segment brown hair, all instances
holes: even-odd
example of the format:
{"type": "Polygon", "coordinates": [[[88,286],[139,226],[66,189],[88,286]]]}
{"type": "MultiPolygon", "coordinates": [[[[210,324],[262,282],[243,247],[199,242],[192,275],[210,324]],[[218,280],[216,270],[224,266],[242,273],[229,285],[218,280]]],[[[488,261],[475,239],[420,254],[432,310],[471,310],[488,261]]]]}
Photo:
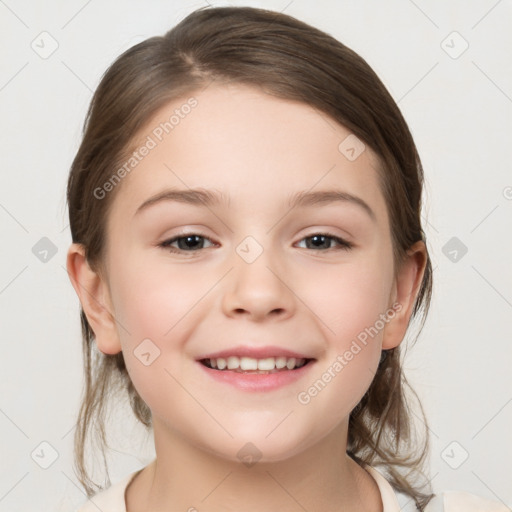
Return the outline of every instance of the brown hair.
{"type": "MultiPolygon", "coordinates": [[[[72,241],[83,245],[88,263],[100,272],[108,210],[116,190],[99,200],[94,192],[106,182],[125,160],[141,128],[164,104],[205,87],[215,80],[221,83],[232,82],[260,87],[266,92],[280,98],[299,101],[311,106],[345,126],[375,152],[381,164],[380,181],[389,212],[396,267],[400,265],[407,250],[417,241],[425,240],[420,218],[423,170],[413,139],[399,108],[380,80],[364,59],[333,37],[292,17],[272,11],[248,7],[221,7],[197,9],[162,37],[152,37],[127,50],[107,70],[94,94],[85,121],[83,139],[70,171],[67,193],[72,241]]],[[[402,372],[399,346],[387,351],[367,392],[350,415],[347,451],[356,462],[383,466],[392,485],[413,498],[421,511],[432,497],[430,492],[424,493],[412,482],[411,471],[421,471],[429,445],[425,416],[418,400],[425,428],[423,437],[415,439],[406,387],[412,390],[402,372]]],[[[94,342],[94,334],[81,308],[85,383],[75,436],[75,467],[89,497],[100,489],[90,478],[85,463],[85,445],[95,419],[93,434],[99,439],[108,477],[108,470],[104,455],[106,443],[104,423],[108,397],[125,389],[136,418],[149,429],[151,425],[151,413],[131,382],[121,353],[110,355],[100,353],[94,342]]],[[[431,263],[427,253],[426,269],[413,309],[413,319],[422,313],[422,327],[430,302],[432,283],[431,263]]]]}

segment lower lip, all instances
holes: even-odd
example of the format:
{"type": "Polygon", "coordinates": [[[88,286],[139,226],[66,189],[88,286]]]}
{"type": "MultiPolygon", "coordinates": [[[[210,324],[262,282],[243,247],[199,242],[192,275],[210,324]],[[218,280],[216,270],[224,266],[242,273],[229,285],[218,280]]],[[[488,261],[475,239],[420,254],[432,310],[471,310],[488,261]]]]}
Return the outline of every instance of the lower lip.
{"type": "Polygon", "coordinates": [[[199,362],[196,363],[212,378],[220,382],[226,383],[244,391],[261,392],[272,391],[290,384],[297,381],[307,373],[315,362],[312,359],[309,363],[297,369],[282,371],[271,374],[243,373],[233,371],[225,370],[224,371],[212,369],[199,362]]]}

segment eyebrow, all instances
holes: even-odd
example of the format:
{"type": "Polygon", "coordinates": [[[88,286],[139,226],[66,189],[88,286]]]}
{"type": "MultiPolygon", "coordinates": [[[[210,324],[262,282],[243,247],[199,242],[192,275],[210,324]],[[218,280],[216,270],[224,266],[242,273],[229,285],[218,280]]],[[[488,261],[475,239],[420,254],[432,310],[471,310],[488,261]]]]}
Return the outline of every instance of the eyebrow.
{"type": "MultiPolygon", "coordinates": [[[[198,206],[202,205],[208,207],[217,205],[223,202],[229,202],[229,198],[223,194],[215,191],[202,188],[196,188],[187,190],[173,189],[169,189],[161,192],[151,197],[142,203],[136,210],[135,215],[158,203],[172,201],[184,203],[198,206]]],[[[312,206],[326,204],[331,204],[337,202],[347,202],[358,206],[366,212],[374,222],[376,220],[376,216],[374,212],[364,200],[352,194],[339,190],[326,190],[313,192],[307,191],[300,191],[291,195],[288,200],[288,205],[290,209],[298,207],[312,206]]]]}

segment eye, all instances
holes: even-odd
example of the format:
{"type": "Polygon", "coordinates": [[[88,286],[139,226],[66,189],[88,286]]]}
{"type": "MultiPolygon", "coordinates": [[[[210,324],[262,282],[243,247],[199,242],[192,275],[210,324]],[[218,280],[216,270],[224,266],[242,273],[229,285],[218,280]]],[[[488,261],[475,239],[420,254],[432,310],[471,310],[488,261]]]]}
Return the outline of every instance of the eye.
{"type": "Polygon", "coordinates": [[[317,233],[310,236],[303,238],[301,242],[306,240],[306,248],[311,249],[320,249],[325,250],[334,249],[331,246],[331,242],[334,241],[338,246],[338,250],[347,250],[352,248],[354,246],[352,244],[334,235],[327,233],[317,233]],[[311,240],[311,243],[307,243],[308,240],[311,240]]]}
{"type": "MultiPolygon", "coordinates": [[[[204,248],[204,242],[207,241],[212,245],[216,245],[209,239],[201,235],[194,233],[189,233],[177,236],[160,243],[159,247],[167,249],[174,253],[185,252],[197,252],[204,248]]],[[[325,251],[337,248],[331,246],[332,242],[338,245],[338,250],[346,250],[351,249],[353,245],[339,237],[328,233],[317,233],[304,238],[299,243],[306,241],[306,248],[325,251]],[[312,243],[308,243],[309,239],[312,243]]]]}
{"type": "Polygon", "coordinates": [[[212,242],[209,239],[198,234],[192,233],[180,235],[165,241],[159,244],[160,247],[169,249],[172,253],[173,252],[177,253],[182,251],[187,252],[196,252],[199,250],[204,248],[204,241],[212,242]],[[177,247],[172,245],[177,243],[177,247]]]}

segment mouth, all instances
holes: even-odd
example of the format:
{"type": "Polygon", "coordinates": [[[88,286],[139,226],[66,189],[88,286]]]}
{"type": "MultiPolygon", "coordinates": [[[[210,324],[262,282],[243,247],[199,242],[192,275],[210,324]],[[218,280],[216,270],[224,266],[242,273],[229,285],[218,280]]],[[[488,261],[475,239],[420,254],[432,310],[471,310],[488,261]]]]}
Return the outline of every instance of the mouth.
{"type": "Polygon", "coordinates": [[[248,357],[230,356],[226,358],[210,358],[200,359],[199,362],[207,368],[221,372],[227,372],[247,374],[272,374],[284,372],[293,372],[310,364],[316,359],[310,358],[300,358],[280,356],[281,357],[271,357],[259,359],[248,357]]]}

